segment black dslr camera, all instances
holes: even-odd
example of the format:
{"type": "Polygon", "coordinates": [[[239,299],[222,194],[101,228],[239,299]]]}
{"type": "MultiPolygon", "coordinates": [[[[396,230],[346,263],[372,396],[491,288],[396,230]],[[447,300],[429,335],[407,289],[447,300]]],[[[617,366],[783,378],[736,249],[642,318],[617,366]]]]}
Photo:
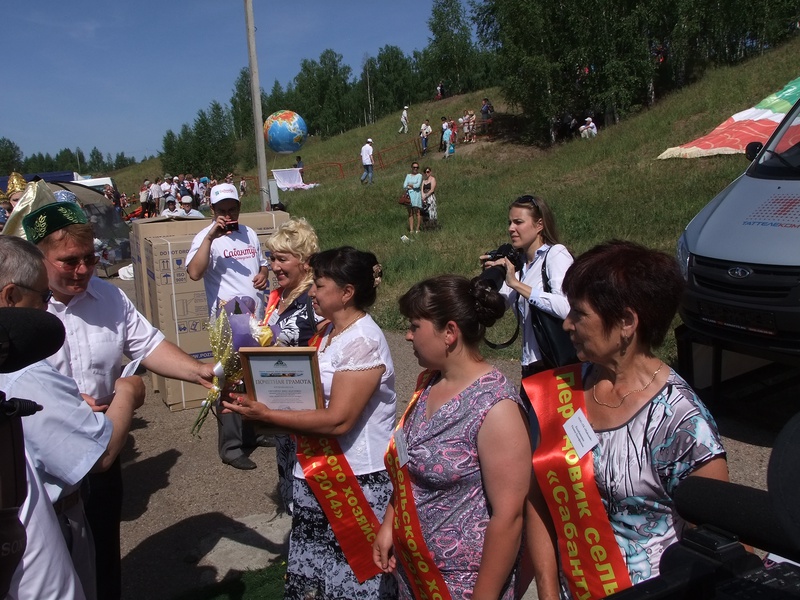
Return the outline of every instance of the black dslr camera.
{"type": "Polygon", "coordinates": [[[239,231],[239,226],[238,221],[230,221],[226,223],[225,230],[226,233],[229,232],[239,231]]]}
{"type": "MultiPolygon", "coordinates": [[[[522,253],[518,252],[510,243],[505,243],[495,250],[485,253],[488,257],[487,261],[496,261],[506,257],[514,266],[515,271],[521,270],[524,264],[524,259],[522,253]]],[[[479,275],[479,279],[489,282],[493,289],[498,290],[502,287],[506,277],[506,268],[501,265],[496,265],[486,269],[479,275]]]]}

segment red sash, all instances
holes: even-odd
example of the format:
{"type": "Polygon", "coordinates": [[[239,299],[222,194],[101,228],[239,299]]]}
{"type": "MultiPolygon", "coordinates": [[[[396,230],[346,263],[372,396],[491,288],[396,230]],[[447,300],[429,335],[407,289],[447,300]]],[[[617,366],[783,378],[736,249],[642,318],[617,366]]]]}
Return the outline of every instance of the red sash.
{"type": "MultiPolygon", "coordinates": [[[[385,463],[394,488],[393,503],[395,513],[393,525],[393,543],[396,556],[403,566],[406,573],[416,600],[451,600],[447,586],[424,540],[412,492],[410,476],[407,465],[400,466],[394,434],[390,441],[385,457],[385,463]]],[[[406,417],[414,406],[434,374],[427,369],[420,374],[415,391],[395,431],[401,431],[406,417]]]]}
{"type": "Polygon", "coordinates": [[[275,288],[277,289],[271,291],[265,308],[265,313],[263,318],[261,324],[265,325],[268,324],[269,319],[271,315],[277,308],[281,298],[282,290],[279,288],[275,288]]]}
{"type": "MultiPolygon", "coordinates": [[[[361,583],[381,573],[372,556],[372,544],[380,527],[379,522],[367,500],[336,438],[305,435],[296,435],[297,458],[308,484],[326,516],[346,559],[357,579],[361,583]]],[[[319,347],[323,335],[317,334],[309,341],[309,346],[319,347]]]]}
{"type": "Polygon", "coordinates": [[[533,456],[534,471],[555,526],[562,569],[574,598],[580,600],[602,598],[632,586],[625,560],[617,543],[595,481],[593,453],[589,452],[579,458],[563,428],[565,422],[581,408],[586,413],[581,373],[582,365],[578,364],[536,374],[522,380],[522,384],[532,404],[540,424],[541,440],[533,456]]]}

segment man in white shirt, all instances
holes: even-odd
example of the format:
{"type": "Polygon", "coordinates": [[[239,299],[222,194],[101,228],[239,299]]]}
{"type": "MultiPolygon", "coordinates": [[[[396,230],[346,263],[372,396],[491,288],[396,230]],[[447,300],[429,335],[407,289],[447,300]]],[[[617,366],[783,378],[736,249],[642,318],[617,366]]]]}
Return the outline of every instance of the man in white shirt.
{"type": "Polygon", "coordinates": [[[587,139],[595,137],[597,134],[597,127],[590,116],[585,119],[585,124],[579,127],[579,130],[581,138],[587,139]]]}
{"type": "Polygon", "coordinates": [[[205,218],[203,214],[199,211],[193,208],[193,197],[189,195],[181,197],[181,210],[179,210],[178,216],[186,218],[205,218]]]}
{"type": "MultiPolygon", "coordinates": [[[[253,312],[259,303],[258,292],[266,289],[268,282],[268,263],[263,255],[256,232],[247,226],[238,223],[240,208],[239,197],[235,186],[229,182],[212,187],[211,192],[211,202],[214,221],[195,236],[186,258],[188,275],[193,281],[203,280],[210,313],[215,314],[219,306],[236,297],[251,299],[253,312]]],[[[244,452],[244,447],[258,445],[256,437],[250,424],[243,425],[241,418],[237,413],[219,414],[218,424],[219,440],[219,455],[223,462],[239,469],[253,469],[257,466],[244,452]]]]}
{"type": "Polygon", "coordinates": [[[162,206],[164,192],[162,191],[161,178],[157,177],[154,183],[149,187],[149,199],[148,208],[145,208],[144,213],[144,217],[155,216],[161,209],[161,204],[162,206]]]}
{"type": "MultiPolygon", "coordinates": [[[[0,374],[0,387],[8,396],[33,400],[43,406],[43,410],[25,419],[23,429],[26,451],[53,508],[63,535],[62,541],[49,540],[50,547],[64,541],[87,598],[96,599],[95,549],[87,522],[79,487],[88,473],[102,473],[111,468],[125,444],[134,412],[144,402],[145,388],[140,376],[115,379],[111,399],[81,394],[74,380],[60,373],[46,361],[40,361],[15,372],[0,374]],[[100,411],[100,402],[106,403],[105,413],[100,411]]],[[[29,242],[18,238],[0,235],[0,308],[46,308],[50,294],[48,276],[42,253],[29,242]]],[[[82,209],[73,203],[55,203],[64,213],[55,215],[55,219],[70,221],[72,211],[79,211],[85,220],[82,209]]],[[[48,224],[46,218],[38,222],[45,230],[48,224]]],[[[32,572],[22,579],[36,579],[32,572]]]]}
{"type": "Polygon", "coordinates": [[[170,217],[175,217],[180,216],[183,211],[178,208],[175,198],[169,195],[166,199],[166,208],[161,212],[161,216],[170,217]]]}
{"type": "MultiPolygon", "coordinates": [[[[39,247],[45,257],[49,286],[53,296],[47,307],[48,311],[61,319],[65,326],[66,338],[64,346],[47,361],[61,373],[74,379],[80,392],[108,405],[114,397],[115,385],[122,372],[122,359],[139,360],[145,368],[165,377],[174,378],[210,387],[213,376],[213,366],[195,359],[170,342],[140,314],[122,291],[110,283],[94,276],[94,267],[98,261],[94,248],[94,232],[78,203],[58,202],[45,205],[32,212],[23,219],[26,236],[39,247]]],[[[87,479],[88,496],[86,512],[95,539],[98,581],[98,597],[117,598],[121,595],[119,523],[121,519],[122,491],[121,467],[118,458],[106,472],[90,475],[87,479]]]]}
{"type": "Polygon", "coordinates": [[[402,134],[408,133],[408,111],[407,113],[408,106],[404,106],[401,116],[400,121],[401,119],[401,126],[397,133],[404,133],[402,134]]]}
{"type": "Polygon", "coordinates": [[[365,168],[360,180],[363,185],[364,183],[373,184],[373,167],[374,163],[373,158],[373,140],[369,137],[366,142],[362,147],[360,153],[363,167],[365,168]]]}
{"type": "Polygon", "coordinates": [[[432,134],[432,129],[429,122],[429,119],[426,119],[420,128],[420,135],[422,143],[422,152],[423,156],[427,154],[428,141],[428,137],[432,134]]]}

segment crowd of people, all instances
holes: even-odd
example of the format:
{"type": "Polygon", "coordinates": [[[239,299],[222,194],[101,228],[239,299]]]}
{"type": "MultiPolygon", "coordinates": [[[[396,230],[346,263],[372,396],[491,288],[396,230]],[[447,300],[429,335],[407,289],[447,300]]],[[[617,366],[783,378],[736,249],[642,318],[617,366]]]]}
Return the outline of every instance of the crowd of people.
{"type": "MultiPolygon", "coordinates": [[[[226,177],[219,180],[205,176],[199,177],[189,174],[181,174],[174,176],[165,173],[163,178],[159,176],[153,180],[145,179],[139,189],[139,198],[142,218],[157,216],[178,216],[194,218],[205,216],[200,209],[210,209],[211,205],[210,195],[211,189],[219,183],[234,184],[234,173],[228,173],[226,177]]],[[[238,196],[244,198],[247,193],[247,181],[244,176],[240,176],[238,186],[238,196]]],[[[123,199],[123,207],[128,205],[123,199]]]]}
{"type": "MultiPolygon", "coordinates": [[[[250,426],[256,422],[293,434],[278,436],[276,453],[281,503],[292,519],[284,599],[519,598],[533,583],[540,599],[601,597],[659,575],[659,557],[689,526],[676,511],[672,498],[679,482],[692,475],[727,480],[725,452],[714,419],[685,381],[656,355],[675,314],[684,284],[675,258],[630,242],[609,241],[575,257],[559,241],[554,214],[545,199],[527,194],[509,203],[507,232],[514,256],[481,256],[485,271],[472,278],[445,274],[413,284],[399,299],[399,311],[408,321],[407,337],[421,370],[413,396],[398,423],[395,369],[387,339],[370,314],[384,278],[384,268],[374,253],[346,246],[322,250],[311,223],[291,218],[270,237],[268,260],[252,230],[238,224],[241,192],[230,182],[209,189],[213,221],[196,236],[186,260],[188,276],[203,281],[210,312],[218,312],[235,300],[252,309],[264,303],[264,319],[281,345],[316,347],[323,398],[320,408],[300,411],[271,409],[246,391],[225,388],[220,404],[220,458],[239,469],[255,468],[241,449],[259,442],[250,426]],[[480,355],[485,333],[508,309],[517,313],[523,329],[520,390],[480,355]],[[550,363],[531,325],[538,310],[563,321],[580,361],[570,366],[550,363]],[[270,266],[279,284],[264,298],[270,266]],[[485,274],[498,267],[505,271],[499,286],[485,274]]],[[[94,276],[93,228],[74,197],[61,191],[56,202],[40,207],[22,219],[28,241],[0,235],[0,307],[44,309],[62,321],[67,340],[54,357],[0,376],[0,389],[13,396],[40,398],[45,410],[25,422],[30,495],[21,515],[32,541],[12,580],[11,598],[120,598],[119,525],[122,494],[118,455],[145,392],[141,377],[121,373],[123,355],[161,375],[211,386],[214,370],[163,339],[117,287],[94,276]]],[[[408,231],[419,232],[422,202],[435,195],[436,179],[415,160],[403,186],[412,195],[408,231]]]]}

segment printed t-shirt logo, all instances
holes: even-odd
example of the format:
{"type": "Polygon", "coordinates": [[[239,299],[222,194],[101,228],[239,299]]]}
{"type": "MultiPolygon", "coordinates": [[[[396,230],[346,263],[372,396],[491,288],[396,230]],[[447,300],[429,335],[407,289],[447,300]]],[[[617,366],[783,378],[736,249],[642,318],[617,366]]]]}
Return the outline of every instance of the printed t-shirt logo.
{"type": "Polygon", "coordinates": [[[223,258],[234,258],[238,260],[248,259],[251,258],[255,258],[257,255],[256,249],[252,246],[247,246],[249,247],[230,250],[227,249],[223,251],[223,258]]]}

